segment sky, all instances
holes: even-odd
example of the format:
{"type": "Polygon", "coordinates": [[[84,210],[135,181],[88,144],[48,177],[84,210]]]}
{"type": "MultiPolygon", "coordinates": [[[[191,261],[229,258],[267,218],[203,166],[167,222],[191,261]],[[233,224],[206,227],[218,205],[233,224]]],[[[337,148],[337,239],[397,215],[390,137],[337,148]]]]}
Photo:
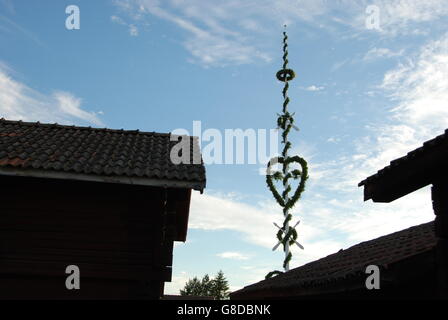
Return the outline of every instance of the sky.
{"type": "MultiPolygon", "coordinates": [[[[448,128],[448,8],[446,0],[358,0],[231,0],[227,1],[209,0],[40,0],[0,0],[0,116],[7,119],[174,133],[179,128],[200,136],[203,152],[211,142],[210,132],[224,134],[226,130],[242,129],[257,132],[274,129],[282,103],[281,84],[274,76],[282,65],[282,33],[286,24],[289,37],[289,61],[297,76],[290,84],[290,110],[294,113],[299,131],[291,132],[292,152],[306,158],[310,169],[306,190],[293,210],[293,222],[301,221],[298,227],[299,241],[306,249],[293,248],[292,269],[363,241],[433,220],[429,186],[388,204],[363,202],[363,190],[357,186],[359,182],[448,128]],[[71,4],[79,8],[79,27],[75,23],[74,11],[66,10],[71,4]],[[200,121],[201,131],[193,133],[194,121],[200,121]]],[[[274,251],[276,228],[272,222],[283,223],[282,211],[271,195],[259,170],[267,163],[259,160],[256,164],[206,161],[207,185],[204,193],[193,192],[187,242],[175,245],[172,283],[166,285],[166,293],[176,294],[189,278],[223,271],[232,291],[263,279],[267,272],[282,268],[283,256],[281,250],[274,251]]]]}

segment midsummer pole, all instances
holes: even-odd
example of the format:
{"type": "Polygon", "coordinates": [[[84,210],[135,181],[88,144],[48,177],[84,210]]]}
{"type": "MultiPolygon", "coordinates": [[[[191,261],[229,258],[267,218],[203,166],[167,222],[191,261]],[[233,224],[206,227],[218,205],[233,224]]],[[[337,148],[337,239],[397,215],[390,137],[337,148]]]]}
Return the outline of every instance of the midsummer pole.
{"type": "MultiPolygon", "coordinates": [[[[290,99],[288,96],[289,82],[295,78],[295,72],[288,68],[288,37],[285,30],[283,33],[283,65],[281,70],[277,72],[276,76],[278,80],[284,82],[284,87],[282,91],[283,99],[283,104],[282,113],[278,115],[277,123],[278,128],[282,130],[282,144],[284,145],[281,157],[272,158],[269,162],[267,168],[266,181],[269,188],[277,202],[283,209],[284,222],[282,226],[278,226],[275,222],[274,224],[278,229],[277,236],[278,242],[272,250],[276,250],[282,244],[285,257],[283,263],[284,273],[290,270],[289,266],[292,255],[290,248],[295,243],[299,248],[304,249],[302,245],[297,242],[297,232],[296,228],[300,221],[293,226],[289,225],[292,218],[290,211],[299,199],[305,188],[305,184],[308,177],[308,169],[306,160],[299,156],[289,156],[289,150],[293,144],[287,139],[292,128],[299,130],[294,124],[294,113],[289,113],[288,106],[290,99]],[[294,193],[290,197],[291,187],[289,179],[300,180],[297,188],[294,193]],[[282,181],[283,191],[281,195],[278,192],[273,181],[282,181]],[[271,167],[277,164],[282,164],[282,171],[278,171],[272,172],[271,167]],[[292,163],[300,164],[300,169],[289,170],[292,163]]],[[[266,279],[283,272],[275,270],[269,273],[266,277],[266,279]]]]}

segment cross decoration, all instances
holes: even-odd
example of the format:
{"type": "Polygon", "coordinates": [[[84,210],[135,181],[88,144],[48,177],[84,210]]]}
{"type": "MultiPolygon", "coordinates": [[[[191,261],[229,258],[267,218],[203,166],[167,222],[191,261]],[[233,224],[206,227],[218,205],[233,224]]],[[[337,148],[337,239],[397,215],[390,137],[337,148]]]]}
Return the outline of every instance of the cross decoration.
{"type": "MultiPolygon", "coordinates": [[[[286,123],[286,127],[290,125],[291,125],[292,129],[297,130],[295,131],[300,131],[300,130],[296,125],[292,124],[291,120],[289,119],[287,119],[285,123],[286,123]]],[[[278,130],[282,127],[278,126],[277,126],[276,130],[278,130]]],[[[292,118],[295,114],[295,112],[291,114],[291,116],[292,118]]],[[[278,113],[276,114],[280,117],[282,117],[282,115],[278,113]]]]}
{"type": "MultiPolygon", "coordinates": [[[[276,223],[275,222],[273,223],[280,231],[281,229],[285,236],[289,231],[289,225],[287,228],[287,230],[286,230],[281,227],[276,223]]],[[[275,251],[282,243],[280,240],[273,248],[272,251],[275,251]]],[[[300,243],[294,240],[295,244],[301,249],[303,250],[304,248],[300,243]]],[[[299,225],[300,221],[300,219],[294,226],[293,228],[295,228],[299,225]]]]}

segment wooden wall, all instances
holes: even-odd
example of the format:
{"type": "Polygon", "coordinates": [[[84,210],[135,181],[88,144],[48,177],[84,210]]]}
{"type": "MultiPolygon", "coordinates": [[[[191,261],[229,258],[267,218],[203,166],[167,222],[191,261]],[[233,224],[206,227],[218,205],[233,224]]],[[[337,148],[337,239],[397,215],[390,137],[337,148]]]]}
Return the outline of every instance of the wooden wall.
{"type": "Polygon", "coordinates": [[[164,211],[165,190],[161,188],[103,183],[0,176],[0,299],[16,298],[45,299],[112,299],[141,298],[158,299],[163,293],[164,281],[170,280],[172,256],[173,236],[167,238],[164,211]],[[68,265],[78,265],[81,275],[80,290],[67,290],[65,284],[68,275],[64,272],[68,265]]]}

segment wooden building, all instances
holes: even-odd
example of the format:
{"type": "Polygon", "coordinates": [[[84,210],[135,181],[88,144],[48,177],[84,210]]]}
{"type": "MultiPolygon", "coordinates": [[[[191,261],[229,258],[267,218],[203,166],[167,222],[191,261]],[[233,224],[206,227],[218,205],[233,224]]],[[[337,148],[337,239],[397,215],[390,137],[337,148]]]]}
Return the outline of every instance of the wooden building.
{"type": "Polygon", "coordinates": [[[435,221],[404,230],[356,245],[267,280],[246,287],[231,294],[231,299],[360,299],[447,298],[448,278],[448,177],[447,173],[448,153],[448,130],[443,134],[425,143],[422,147],[410,152],[405,156],[393,161],[386,167],[361,182],[358,186],[364,186],[364,200],[371,199],[376,202],[390,202],[427,185],[432,185],[432,201],[436,216],[435,221]],[[381,285],[379,290],[368,290],[365,285],[367,275],[366,270],[367,265],[376,265],[380,268],[381,285]]]}
{"type": "Polygon", "coordinates": [[[436,271],[437,292],[436,296],[444,299],[448,299],[448,165],[448,128],[444,133],[424,143],[422,147],[416,149],[410,152],[405,156],[393,161],[386,167],[361,182],[358,186],[364,186],[364,201],[371,199],[375,202],[391,202],[423,187],[431,185],[432,201],[435,217],[435,233],[437,238],[436,255],[436,271]]]}
{"type": "MultiPolygon", "coordinates": [[[[196,190],[202,192],[205,187],[205,169],[203,164],[173,164],[170,159],[170,152],[177,141],[169,134],[133,131],[102,129],[51,124],[29,123],[0,119],[0,299],[158,299],[163,296],[164,282],[171,280],[173,241],[186,241],[191,191],[196,190]],[[66,272],[67,266],[78,266],[80,273],[80,289],[67,289],[66,280],[71,274],[66,272]]],[[[187,137],[191,143],[190,158],[198,157],[197,139],[187,137]]]]}
{"type": "Polygon", "coordinates": [[[232,300],[257,299],[309,299],[383,299],[406,298],[429,298],[434,297],[435,280],[434,276],[435,266],[434,256],[436,241],[434,230],[434,223],[430,222],[372,240],[364,242],[291,270],[275,277],[246,287],[229,295],[232,300]],[[380,269],[380,290],[367,289],[365,283],[368,276],[365,269],[370,265],[377,265],[380,269]]]}

